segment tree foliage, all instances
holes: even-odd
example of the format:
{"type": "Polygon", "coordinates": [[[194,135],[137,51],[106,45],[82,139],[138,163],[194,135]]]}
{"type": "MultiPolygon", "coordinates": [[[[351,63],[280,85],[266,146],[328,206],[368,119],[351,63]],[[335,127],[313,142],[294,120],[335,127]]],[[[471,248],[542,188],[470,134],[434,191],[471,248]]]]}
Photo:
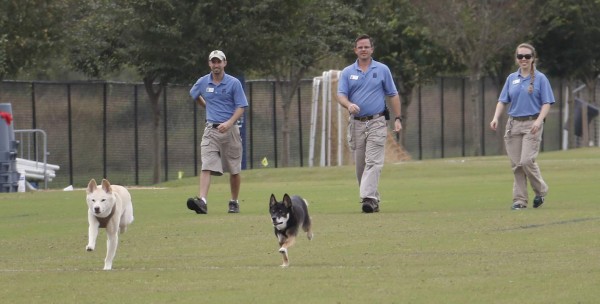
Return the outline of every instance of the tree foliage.
{"type": "MultiPolygon", "coordinates": [[[[401,99],[403,116],[412,102],[412,92],[417,85],[429,82],[443,72],[454,71],[463,69],[452,56],[452,54],[433,41],[428,34],[428,28],[423,26],[423,21],[416,7],[411,4],[409,0],[384,0],[366,1],[360,0],[354,2],[354,7],[361,8],[362,21],[360,30],[373,38],[375,47],[374,57],[389,66],[397,81],[397,85],[401,99]]],[[[411,118],[405,116],[403,122],[403,134],[407,131],[411,118]]],[[[347,60],[357,60],[354,52],[347,52],[347,60]]]]}
{"type": "MultiPolygon", "coordinates": [[[[570,84],[575,80],[585,83],[591,103],[597,103],[596,92],[597,81],[600,74],[600,45],[596,42],[600,40],[600,0],[570,0],[564,1],[552,0],[544,3],[540,21],[537,30],[537,35],[533,37],[536,45],[537,51],[541,56],[544,69],[551,75],[563,78],[570,84]]],[[[588,119],[582,119],[582,142],[589,142],[588,125],[588,119]]],[[[587,117],[587,107],[582,107],[582,117],[587,117]]],[[[574,129],[572,120],[569,129],[574,129]]]]}
{"type": "Polygon", "coordinates": [[[143,79],[154,113],[154,182],[160,182],[160,154],[158,129],[160,117],[159,96],[166,85],[171,82],[189,83],[208,71],[206,55],[213,49],[222,49],[228,56],[228,73],[241,73],[246,70],[260,71],[276,78],[283,92],[284,108],[288,106],[295,90],[308,69],[325,56],[334,52],[341,43],[339,38],[345,31],[346,11],[339,7],[335,1],[298,0],[281,2],[272,0],[257,1],[243,0],[222,1],[162,0],[125,0],[117,3],[107,0],[89,0],[85,3],[95,10],[81,10],[83,23],[74,30],[75,41],[70,50],[74,64],[78,69],[96,77],[126,65],[135,68],[143,79]],[[337,22],[330,22],[333,16],[337,22]],[[283,86],[284,82],[292,85],[283,86]]]}
{"type": "MultiPolygon", "coordinates": [[[[507,49],[513,49],[528,36],[529,30],[534,24],[533,9],[533,2],[513,0],[467,0],[463,1],[445,0],[413,0],[419,7],[429,29],[429,33],[434,41],[453,54],[460,64],[465,66],[469,75],[470,97],[473,107],[472,118],[475,126],[481,125],[482,127],[473,129],[472,137],[476,139],[481,138],[483,125],[479,123],[484,119],[481,115],[481,95],[479,82],[486,73],[486,68],[496,58],[502,57],[507,49]]],[[[482,145],[479,140],[474,140],[472,148],[473,155],[482,155],[482,145]]]]}
{"type": "Polygon", "coordinates": [[[281,94],[283,111],[284,116],[282,130],[283,145],[282,152],[282,166],[287,166],[290,146],[288,119],[289,111],[292,99],[301,81],[309,70],[314,67],[322,60],[328,57],[339,53],[350,46],[349,42],[353,40],[355,34],[350,30],[356,28],[358,15],[354,10],[334,0],[306,0],[284,1],[268,0],[250,9],[252,23],[257,32],[252,43],[260,53],[260,65],[253,66],[254,70],[275,78],[278,90],[281,94]]]}
{"type": "Polygon", "coordinates": [[[68,0],[5,0],[0,2],[0,80],[8,76],[15,76],[21,69],[36,65],[39,61],[43,61],[50,54],[56,51],[62,41],[64,28],[69,16],[66,12],[72,1],[68,0]]]}
{"type": "MultiPolygon", "coordinates": [[[[398,80],[398,86],[403,102],[403,114],[409,105],[413,88],[445,72],[467,71],[470,83],[474,123],[481,121],[479,80],[490,73],[499,85],[514,65],[512,52],[517,44],[531,38],[541,58],[541,66],[549,75],[582,80],[592,86],[600,73],[600,45],[594,42],[600,39],[600,0],[550,0],[546,1],[488,0],[294,0],[287,1],[271,0],[121,0],[7,0],[0,2],[0,78],[17,75],[22,69],[35,69],[50,62],[60,65],[64,60],[54,60],[53,55],[64,56],[74,68],[92,78],[99,78],[124,68],[135,69],[144,82],[155,115],[154,124],[158,133],[160,114],[158,98],[167,83],[191,83],[201,75],[209,73],[206,55],[213,49],[222,49],[228,57],[227,73],[234,74],[250,73],[276,79],[286,116],[300,81],[326,58],[343,57],[353,61],[352,41],[359,34],[366,33],[375,38],[375,57],[389,66],[398,80]]],[[[160,148],[156,134],[155,151],[155,182],[160,181],[160,148]]],[[[282,162],[285,167],[289,146],[289,131],[286,124],[282,128],[284,144],[282,162]]],[[[481,153],[480,142],[475,140],[473,149],[476,156],[481,153]]],[[[480,139],[482,130],[475,128],[471,137],[480,139]]]]}
{"type": "Polygon", "coordinates": [[[153,181],[157,183],[161,181],[161,152],[159,138],[159,132],[161,108],[159,104],[159,97],[169,82],[189,81],[193,76],[197,58],[195,42],[197,30],[192,17],[198,5],[196,1],[146,0],[125,0],[117,2],[106,0],[89,0],[81,4],[78,17],[82,21],[72,29],[73,42],[69,47],[73,65],[79,70],[92,77],[101,77],[106,73],[120,68],[126,65],[134,68],[142,78],[153,113],[153,135],[152,139],[154,171],[153,181]]]}
{"type": "Polygon", "coordinates": [[[600,1],[594,0],[574,1],[554,0],[545,2],[537,30],[537,35],[533,37],[538,52],[542,57],[543,66],[549,75],[567,78],[574,78],[586,82],[590,82],[596,79],[600,74],[600,44],[596,43],[600,40],[600,1]]]}

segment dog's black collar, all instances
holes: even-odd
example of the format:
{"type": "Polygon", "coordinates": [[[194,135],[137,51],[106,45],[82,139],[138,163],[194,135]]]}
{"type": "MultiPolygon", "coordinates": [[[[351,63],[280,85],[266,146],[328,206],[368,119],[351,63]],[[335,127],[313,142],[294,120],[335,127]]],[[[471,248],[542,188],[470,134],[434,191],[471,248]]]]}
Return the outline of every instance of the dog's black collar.
{"type": "Polygon", "coordinates": [[[95,216],[99,223],[99,228],[106,228],[107,224],[114,214],[116,209],[116,205],[115,207],[114,205],[110,213],[107,217],[102,218],[97,216],[95,216]]]}

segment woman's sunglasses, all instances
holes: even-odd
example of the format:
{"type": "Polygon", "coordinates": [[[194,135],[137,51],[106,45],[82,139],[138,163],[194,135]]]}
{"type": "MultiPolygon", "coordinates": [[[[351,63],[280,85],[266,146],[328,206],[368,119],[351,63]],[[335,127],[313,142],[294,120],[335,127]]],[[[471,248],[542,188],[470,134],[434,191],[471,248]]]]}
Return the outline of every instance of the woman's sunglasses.
{"type": "Polygon", "coordinates": [[[532,54],[517,54],[516,58],[517,56],[517,60],[518,59],[520,60],[524,58],[528,60],[532,58],[532,54]]]}

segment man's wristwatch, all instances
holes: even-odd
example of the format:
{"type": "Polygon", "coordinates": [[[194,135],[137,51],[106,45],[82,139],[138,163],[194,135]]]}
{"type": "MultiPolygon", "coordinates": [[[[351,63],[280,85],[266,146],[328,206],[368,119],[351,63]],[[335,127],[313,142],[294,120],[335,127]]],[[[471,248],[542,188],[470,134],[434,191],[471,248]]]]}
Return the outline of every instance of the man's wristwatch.
{"type": "Polygon", "coordinates": [[[402,124],[402,118],[399,116],[394,118],[396,119],[394,120],[399,120],[402,124]]]}

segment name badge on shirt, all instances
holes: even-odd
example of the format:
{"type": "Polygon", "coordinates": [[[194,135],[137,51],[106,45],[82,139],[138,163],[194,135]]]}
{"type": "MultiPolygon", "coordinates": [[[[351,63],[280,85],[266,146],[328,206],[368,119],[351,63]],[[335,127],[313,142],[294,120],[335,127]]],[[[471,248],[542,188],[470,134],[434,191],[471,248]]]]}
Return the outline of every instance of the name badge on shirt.
{"type": "Polygon", "coordinates": [[[359,76],[357,75],[351,75],[350,78],[350,80],[358,80],[359,78],[359,76]]]}
{"type": "Polygon", "coordinates": [[[211,93],[215,92],[214,91],[214,88],[210,87],[207,87],[206,92],[211,93]]]}
{"type": "Polygon", "coordinates": [[[520,79],[516,79],[512,81],[512,84],[519,84],[520,83],[520,79]]]}

